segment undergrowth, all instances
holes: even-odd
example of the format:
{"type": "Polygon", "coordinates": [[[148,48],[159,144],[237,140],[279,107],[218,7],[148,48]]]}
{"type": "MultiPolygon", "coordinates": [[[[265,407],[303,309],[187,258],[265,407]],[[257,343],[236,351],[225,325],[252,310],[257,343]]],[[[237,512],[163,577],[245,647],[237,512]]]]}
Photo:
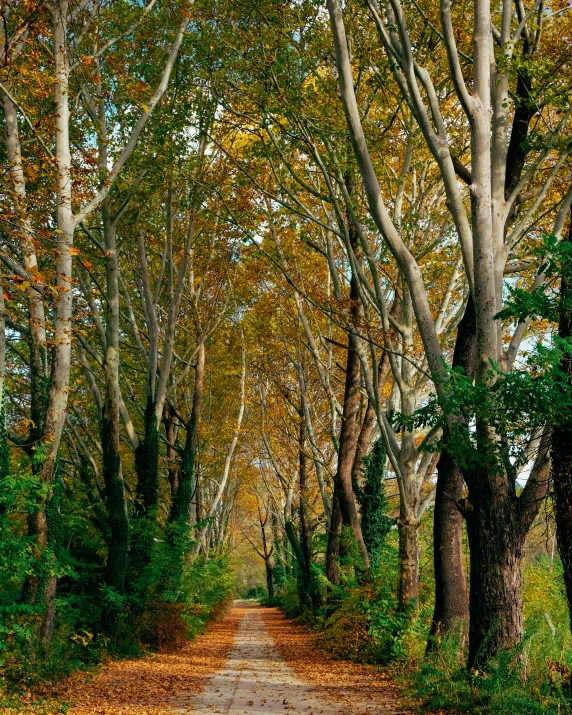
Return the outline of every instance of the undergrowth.
{"type": "Polygon", "coordinates": [[[433,583],[429,523],[422,533],[423,554],[420,589],[420,608],[403,612],[397,605],[397,534],[393,530],[386,541],[371,583],[359,584],[350,553],[342,563],[342,583],[334,588],[321,575],[321,608],[314,613],[302,611],[296,589],[296,580],[291,576],[285,579],[280,591],[273,601],[290,617],[298,617],[316,630],[319,644],[327,651],[341,658],[386,667],[401,687],[404,705],[415,712],[487,715],[572,715],[572,694],[570,690],[572,667],[572,642],[560,565],[557,559],[552,560],[543,549],[535,548],[527,556],[524,573],[524,599],[525,637],[517,648],[504,652],[489,662],[486,672],[470,671],[465,667],[468,643],[466,622],[459,622],[439,645],[426,655],[426,647],[433,609],[433,583]]]}
{"type": "Polygon", "coordinates": [[[22,481],[3,479],[5,502],[7,493],[11,500],[11,510],[0,510],[0,713],[47,713],[66,712],[66,706],[52,699],[53,684],[77,671],[86,670],[109,658],[137,657],[149,651],[168,651],[179,647],[202,631],[210,619],[218,615],[233,595],[234,573],[227,558],[216,555],[207,561],[200,556],[180,569],[173,589],[166,590],[161,576],[165,571],[169,552],[157,548],[148,575],[148,598],[136,614],[127,595],[121,595],[103,585],[103,564],[101,556],[101,539],[96,532],[85,528],[85,521],[68,519],[65,536],[70,547],[58,560],[58,583],[55,630],[47,651],[39,636],[44,611],[27,597],[28,584],[32,578],[42,583],[50,566],[33,555],[33,539],[27,536],[24,515],[29,505],[29,496],[22,487],[22,481]],[[106,617],[109,608],[119,615],[112,630],[106,617]]]}

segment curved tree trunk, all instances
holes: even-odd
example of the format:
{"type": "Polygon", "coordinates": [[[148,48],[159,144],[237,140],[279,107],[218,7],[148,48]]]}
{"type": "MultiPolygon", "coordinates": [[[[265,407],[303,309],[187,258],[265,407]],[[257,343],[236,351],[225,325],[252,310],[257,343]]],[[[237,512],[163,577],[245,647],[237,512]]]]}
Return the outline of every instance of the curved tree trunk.
{"type": "Polygon", "coordinates": [[[313,611],[315,612],[319,606],[319,594],[312,570],[313,556],[311,544],[311,529],[307,513],[307,460],[305,451],[306,443],[306,432],[303,414],[300,414],[299,439],[299,475],[300,497],[300,520],[301,542],[304,564],[304,576],[305,586],[311,601],[313,611]]]}
{"type": "MultiPolygon", "coordinates": [[[[335,477],[341,513],[344,522],[351,526],[366,572],[370,567],[369,555],[362,534],[352,480],[352,475],[356,453],[358,436],[358,412],[360,400],[360,381],[361,377],[359,356],[355,346],[356,337],[351,331],[349,335],[343,410],[338,453],[338,465],[335,477]]],[[[351,304],[352,320],[357,326],[362,314],[357,277],[353,276],[351,280],[350,296],[351,304]]]]}
{"type": "Polygon", "coordinates": [[[272,556],[274,550],[274,546],[270,539],[270,544],[267,535],[267,527],[269,515],[267,509],[266,516],[263,519],[262,511],[258,503],[258,509],[260,522],[263,550],[262,555],[264,559],[268,597],[270,599],[274,599],[274,564],[272,556]]]}

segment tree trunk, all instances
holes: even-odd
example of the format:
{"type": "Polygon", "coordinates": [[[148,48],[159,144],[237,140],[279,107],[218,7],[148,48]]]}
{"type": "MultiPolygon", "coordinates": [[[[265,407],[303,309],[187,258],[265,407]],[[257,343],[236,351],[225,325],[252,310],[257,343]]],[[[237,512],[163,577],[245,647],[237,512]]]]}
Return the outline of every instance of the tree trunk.
{"type": "Polygon", "coordinates": [[[400,608],[405,609],[418,606],[419,592],[419,556],[420,552],[418,540],[419,521],[411,521],[401,517],[398,522],[399,540],[399,590],[398,597],[400,608]]]}
{"type": "MultiPolygon", "coordinates": [[[[350,524],[362,558],[365,570],[369,572],[370,564],[366,546],[362,535],[352,481],[352,475],[356,453],[358,436],[357,414],[359,407],[360,395],[359,391],[361,374],[359,356],[354,344],[357,337],[351,332],[349,336],[343,410],[338,453],[338,465],[335,477],[335,484],[337,485],[340,508],[344,523],[350,524]]],[[[354,324],[358,324],[362,314],[357,281],[357,277],[352,275],[350,293],[352,319],[354,324]]]]}
{"type": "Polygon", "coordinates": [[[144,584],[144,574],[153,557],[158,501],[158,477],[159,437],[155,405],[148,395],[146,409],[144,415],[144,435],[135,452],[135,468],[137,477],[133,526],[134,537],[130,554],[130,584],[139,599],[138,608],[142,608],[146,598],[146,588],[144,584]]]}
{"type": "MultiPolygon", "coordinates": [[[[462,471],[447,452],[442,451],[437,467],[437,484],[435,500],[433,532],[434,541],[435,605],[430,635],[438,639],[446,633],[457,619],[463,619],[469,616],[467,585],[463,562],[462,542],[463,538],[463,516],[457,505],[462,499],[464,485],[462,471]]],[[[428,642],[428,649],[434,641],[431,637],[428,642]]]]}
{"type": "Polygon", "coordinates": [[[168,443],[166,447],[166,454],[168,462],[168,478],[172,500],[177,492],[179,484],[179,466],[176,462],[176,451],[174,445],[176,440],[177,428],[177,419],[176,415],[169,405],[165,404],[163,412],[163,421],[165,432],[165,437],[168,443]]]}
{"type": "MultiPolygon", "coordinates": [[[[42,482],[47,487],[47,501],[52,497],[54,486],[54,476],[65,419],[68,400],[71,363],[73,290],[72,285],[72,254],[75,224],[72,208],[72,186],[70,140],[69,83],[69,69],[67,47],[67,19],[69,7],[68,0],[59,0],[52,12],[54,32],[54,53],[55,75],[54,90],[56,123],[55,132],[55,154],[58,177],[56,218],[58,233],[56,249],[56,269],[58,294],[55,300],[54,345],[54,356],[42,437],[47,452],[39,470],[42,482]]],[[[44,649],[50,646],[53,632],[55,615],[56,569],[55,556],[51,553],[49,557],[53,564],[52,574],[48,579],[44,594],[45,612],[41,629],[41,636],[44,649]]],[[[36,519],[37,543],[42,552],[49,545],[48,522],[45,502],[39,506],[36,519]]]]}
{"type": "MultiPolygon", "coordinates": [[[[120,594],[124,593],[129,542],[129,522],[120,455],[120,409],[119,364],[119,269],[116,245],[116,235],[110,209],[110,200],[108,196],[102,204],[102,213],[106,251],[106,285],[107,289],[105,338],[106,344],[104,369],[105,373],[105,395],[100,427],[100,433],[103,456],[102,471],[105,484],[105,498],[108,515],[110,532],[108,544],[108,553],[105,579],[107,585],[115,589],[120,594]]],[[[99,159],[106,162],[106,151],[99,159]]],[[[107,169],[106,163],[100,167],[104,173],[107,169]]],[[[112,617],[111,622],[112,628],[116,619],[112,617]]]]}
{"type": "Polygon", "coordinates": [[[271,557],[267,557],[265,560],[266,577],[268,597],[269,599],[273,599],[275,594],[274,594],[273,571],[273,565],[271,557]]]}
{"type": "Polygon", "coordinates": [[[311,608],[313,604],[310,594],[311,588],[308,578],[308,571],[303,547],[301,541],[297,535],[293,520],[285,522],[285,531],[293,551],[297,568],[298,591],[302,607],[311,608]]]}
{"type": "Polygon", "coordinates": [[[506,483],[506,477],[481,474],[478,482],[479,488],[472,493],[466,510],[467,527],[470,549],[471,585],[470,592],[469,667],[479,667],[499,650],[511,648],[518,644],[523,636],[521,559],[523,554],[524,539],[518,519],[518,500],[506,483]]]}
{"type": "MultiPolygon", "coordinates": [[[[437,478],[433,528],[434,542],[435,604],[428,648],[435,642],[433,637],[438,639],[445,634],[456,620],[467,618],[469,614],[467,586],[463,562],[462,544],[463,532],[463,516],[458,506],[463,496],[464,484],[462,472],[445,448],[441,454],[437,467],[437,478]]],[[[459,324],[452,363],[453,367],[461,367],[469,378],[474,378],[476,353],[476,327],[474,305],[470,296],[463,317],[459,324]]]]}
{"type": "Polygon", "coordinates": [[[263,550],[263,554],[265,565],[268,598],[270,599],[274,598],[274,583],[273,574],[274,566],[272,556],[274,549],[274,545],[269,545],[266,533],[266,525],[268,521],[268,512],[264,519],[262,517],[262,512],[258,504],[262,540],[263,550]]]}
{"type": "MultiPolygon", "coordinates": [[[[521,564],[526,536],[548,492],[550,469],[549,447],[550,429],[545,429],[539,443],[536,459],[525,486],[517,497],[514,475],[501,473],[497,469],[489,472],[482,466],[465,475],[469,485],[469,497],[463,502],[471,555],[469,651],[468,667],[482,667],[497,651],[513,647],[522,639],[523,631],[522,604],[522,581],[521,564]]],[[[484,427],[477,421],[477,433],[484,427]]]]}
{"type": "Polygon", "coordinates": [[[339,562],[341,547],[341,540],[343,521],[339,497],[339,490],[336,483],[333,494],[331,518],[329,522],[326,558],[326,575],[329,581],[334,585],[340,585],[340,575],[339,562]]]}
{"type": "Polygon", "coordinates": [[[190,419],[188,425],[180,472],[178,489],[173,498],[169,519],[172,522],[188,523],[191,502],[193,493],[195,466],[198,438],[198,433],[204,390],[205,351],[204,342],[200,341],[198,348],[193,400],[190,419]]]}
{"type": "MultiPolygon", "coordinates": [[[[361,487],[364,460],[367,456],[370,450],[373,432],[376,424],[376,417],[375,406],[368,400],[363,421],[362,421],[356,446],[356,450],[352,472],[352,480],[354,485],[361,487]]],[[[378,365],[378,392],[382,392],[390,370],[390,363],[387,353],[384,351],[378,365]]]]}
{"type": "Polygon", "coordinates": [[[300,515],[301,543],[305,568],[304,579],[306,588],[312,604],[312,610],[315,612],[319,606],[319,595],[315,581],[312,572],[312,567],[313,557],[311,543],[311,530],[307,514],[307,507],[306,503],[307,495],[307,460],[305,451],[306,441],[306,433],[304,417],[301,409],[300,417],[299,436],[299,475],[300,497],[300,515]]]}
{"type": "MultiPolygon", "coordinates": [[[[3,287],[0,280],[0,483],[10,475],[10,451],[6,426],[6,410],[5,387],[6,361],[6,328],[4,312],[5,308],[3,293],[3,287]]],[[[6,514],[7,506],[0,494],[0,519],[6,514]]]]}

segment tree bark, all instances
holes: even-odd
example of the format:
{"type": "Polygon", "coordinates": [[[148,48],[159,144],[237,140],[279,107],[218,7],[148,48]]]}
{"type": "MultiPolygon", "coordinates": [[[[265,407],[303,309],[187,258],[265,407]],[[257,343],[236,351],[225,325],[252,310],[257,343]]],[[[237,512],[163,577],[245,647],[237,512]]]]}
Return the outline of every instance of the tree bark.
{"type": "MultiPolygon", "coordinates": [[[[376,422],[376,416],[375,405],[368,399],[367,405],[357,441],[356,450],[352,472],[352,478],[354,485],[361,486],[361,480],[363,468],[363,461],[368,454],[371,446],[372,437],[376,422]]],[[[385,384],[390,370],[390,362],[386,351],[384,351],[378,365],[378,390],[381,395],[385,384]]]]}
{"type": "MultiPolygon", "coordinates": [[[[104,365],[105,379],[105,394],[100,427],[100,433],[103,456],[102,470],[105,486],[105,498],[108,515],[110,531],[105,581],[107,585],[115,589],[120,593],[124,593],[129,542],[129,522],[120,455],[120,413],[119,358],[119,269],[116,245],[116,235],[115,226],[111,216],[110,200],[107,196],[102,205],[102,213],[106,251],[106,292],[105,361],[104,365]]],[[[104,176],[107,170],[107,154],[103,143],[100,158],[100,168],[104,176]]]]}
{"type": "Polygon", "coordinates": [[[188,522],[195,478],[195,466],[198,438],[198,432],[204,391],[205,343],[201,341],[198,347],[197,362],[195,370],[195,381],[193,399],[190,418],[187,428],[187,434],[181,464],[178,489],[173,498],[169,519],[172,522],[188,522]]]}
{"type": "Polygon", "coordinates": [[[551,433],[546,428],[539,442],[538,454],[526,484],[520,495],[516,494],[515,482],[508,475],[485,471],[483,466],[480,473],[467,476],[472,486],[465,504],[465,513],[470,549],[471,582],[469,604],[470,618],[468,667],[482,667],[490,656],[501,650],[513,647],[519,643],[523,635],[522,598],[522,571],[521,564],[526,536],[548,492],[550,469],[549,446],[551,433]]]}
{"type": "Polygon", "coordinates": [[[273,564],[270,557],[265,559],[265,563],[266,577],[268,597],[269,599],[273,599],[275,594],[274,594],[273,571],[273,564]]]}
{"type": "MultiPolygon", "coordinates": [[[[338,488],[338,497],[343,521],[351,526],[355,538],[362,558],[365,570],[369,572],[370,562],[365,543],[363,539],[355,497],[353,489],[352,475],[356,453],[358,436],[358,421],[357,416],[360,399],[360,362],[358,353],[355,346],[357,336],[350,332],[348,342],[343,410],[338,453],[338,464],[334,482],[338,488]]],[[[358,280],[357,276],[352,276],[350,290],[351,311],[353,324],[357,327],[362,315],[359,293],[358,280]]]]}
{"type": "Polygon", "coordinates": [[[268,522],[268,510],[263,520],[260,505],[258,505],[263,549],[263,554],[265,565],[268,599],[274,599],[274,579],[273,575],[274,567],[272,556],[274,549],[272,543],[269,544],[266,532],[266,526],[268,522]]]}
{"type": "Polygon", "coordinates": [[[179,482],[179,466],[176,462],[176,451],[174,446],[176,439],[178,421],[176,415],[169,405],[165,404],[163,412],[163,421],[165,432],[165,437],[168,443],[166,447],[166,454],[168,462],[168,478],[170,489],[171,497],[173,500],[178,490],[179,482]]]}
{"type": "MultiPolygon", "coordinates": [[[[0,483],[10,474],[10,451],[6,426],[5,373],[6,375],[6,325],[4,313],[5,307],[2,282],[0,280],[0,483]]],[[[2,501],[0,496],[0,519],[6,514],[6,504],[2,501]]]]}
{"type": "Polygon", "coordinates": [[[312,567],[313,557],[311,545],[311,530],[307,514],[307,507],[306,503],[307,495],[307,462],[305,450],[306,434],[303,414],[300,415],[299,438],[299,471],[300,505],[299,504],[300,520],[301,543],[304,565],[304,577],[305,587],[312,603],[312,608],[314,612],[318,605],[318,597],[312,573],[312,567]]]}
{"type": "MultiPolygon", "coordinates": [[[[47,406],[49,383],[49,372],[46,342],[46,331],[44,306],[41,294],[31,285],[27,290],[29,318],[29,332],[28,337],[30,377],[30,425],[28,439],[29,444],[34,445],[38,444],[42,437],[47,406]]],[[[20,242],[25,268],[32,276],[39,272],[34,241],[34,232],[27,211],[26,179],[24,171],[16,108],[6,94],[2,91],[2,103],[6,128],[5,144],[16,207],[22,227],[20,242]]],[[[28,517],[28,534],[37,538],[35,549],[35,557],[39,560],[47,541],[45,513],[45,502],[40,498],[28,517]]],[[[35,603],[42,597],[40,593],[41,583],[38,577],[32,575],[27,578],[23,591],[23,600],[35,603]]],[[[36,462],[32,462],[32,470],[37,473],[41,466],[36,462]]]]}
{"type": "MultiPolygon", "coordinates": [[[[54,90],[56,123],[55,140],[55,154],[58,180],[56,220],[58,229],[56,269],[58,295],[55,300],[54,355],[42,436],[46,449],[46,456],[39,469],[42,481],[48,488],[48,500],[53,495],[55,470],[66,414],[68,399],[71,362],[73,293],[72,288],[72,253],[75,224],[72,208],[72,186],[70,140],[69,81],[69,69],[67,47],[68,0],[59,0],[51,9],[54,32],[54,53],[55,75],[54,90]]],[[[47,581],[44,594],[45,612],[41,629],[41,635],[44,648],[50,647],[54,627],[55,609],[56,575],[51,575],[47,581]]],[[[37,544],[42,552],[48,545],[48,522],[45,502],[38,506],[36,517],[37,544]]],[[[51,554],[50,559],[55,562],[55,557],[51,554]]]]}
{"type": "Polygon", "coordinates": [[[326,575],[329,581],[334,585],[339,585],[341,576],[339,567],[339,563],[341,544],[341,536],[343,521],[339,497],[339,492],[337,484],[335,484],[332,500],[332,509],[331,516],[328,527],[328,537],[326,557],[326,575]]]}
{"type": "Polygon", "coordinates": [[[398,522],[399,542],[399,587],[398,600],[400,608],[406,610],[412,607],[417,608],[419,599],[419,559],[420,551],[418,538],[419,522],[400,518],[398,522]]]}
{"type": "MultiPolygon", "coordinates": [[[[456,619],[465,619],[469,616],[467,586],[463,563],[462,542],[464,518],[458,506],[463,496],[464,484],[462,471],[445,448],[441,453],[437,467],[437,478],[433,528],[434,544],[435,605],[428,647],[447,632],[456,619]]],[[[461,367],[469,378],[474,379],[476,352],[476,327],[474,305],[470,296],[463,317],[459,324],[452,363],[453,368],[461,367]]]]}
{"type": "Polygon", "coordinates": [[[479,481],[479,489],[471,498],[467,513],[467,528],[470,547],[471,584],[470,597],[469,667],[477,667],[487,661],[490,656],[499,650],[511,648],[518,644],[523,636],[521,559],[523,554],[524,538],[516,518],[517,510],[516,499],[504,485],[502,477],[483,476],[479,481]]]}

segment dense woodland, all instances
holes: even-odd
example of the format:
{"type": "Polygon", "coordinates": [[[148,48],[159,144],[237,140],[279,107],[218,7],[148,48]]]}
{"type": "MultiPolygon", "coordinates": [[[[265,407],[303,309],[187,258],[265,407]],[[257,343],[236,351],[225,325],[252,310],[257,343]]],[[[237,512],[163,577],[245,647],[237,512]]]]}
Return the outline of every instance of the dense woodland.
{"type": "Polygon", "coordinates": [[[572,16],[569,2],[537,0],[376,0],[216,1],[7,0],[1,4],[0,78],[3,182],[0,192],[0,674],[5,695],[108,657],[132,656],[194,634],[233,596],[252,588],[293,615],[302,615],[339,655],[398,668],[409,695],[425,707],[501,713],[571,713],[572,499],[572,16]]]}

